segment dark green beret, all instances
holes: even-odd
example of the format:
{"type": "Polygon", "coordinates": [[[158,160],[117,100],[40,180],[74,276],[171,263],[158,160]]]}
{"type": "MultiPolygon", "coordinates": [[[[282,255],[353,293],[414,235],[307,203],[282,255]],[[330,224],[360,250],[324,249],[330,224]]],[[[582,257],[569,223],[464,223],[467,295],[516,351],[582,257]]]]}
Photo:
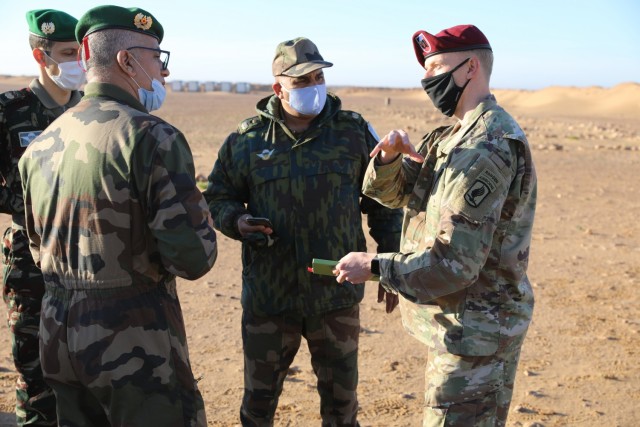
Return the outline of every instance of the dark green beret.
{"type": "Polygon", "coordinates": [[[39,37],[55,41],[74,41],[76,37],[74,33],[78,20],[65,12],[51,9],[39,9],[26,12],[26,17],[28,24],[30,33],[39,37]]]}
{"type": "Polygon", "coordinates": [[[84,14],[80,19],[75,29],[75,38],[79,43],[87,36],[95,32],[108,29],[120,29],[138,32],[154,37],[161,43],[164,33],[162,25],[148,12],[139,8],[127,8],[111,5],[105,5],[93,8],[84,14]]]}

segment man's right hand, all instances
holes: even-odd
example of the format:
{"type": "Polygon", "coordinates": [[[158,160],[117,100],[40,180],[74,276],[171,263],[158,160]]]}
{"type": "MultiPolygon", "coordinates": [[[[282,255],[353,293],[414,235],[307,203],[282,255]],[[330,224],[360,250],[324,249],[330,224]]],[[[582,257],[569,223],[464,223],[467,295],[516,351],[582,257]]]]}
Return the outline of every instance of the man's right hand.
{"type": "Polygon", "coordinates": [[[251,233],[260,232],[269,235],[273,233],[272,228],[261,225],[249,225],[247,222],[247,218],[251,218],[253,215],[246,214],[241,216],[240,216],[237,222],[237,227],[240,234],[244,237],[251,233]]]}
{"type": "Polygon", "coordinates": [[[393,130],[381,139],[371,152],[369,157],[373,158],[380,153],[379,160],[382,164],[386,164],[390,163],[397,158],[398,154],[405,154],[413,160],[419,163],[424,162],[424,157],[417,152],[412,144],[410,143],[408,134],[403,130],[393,130]]]}

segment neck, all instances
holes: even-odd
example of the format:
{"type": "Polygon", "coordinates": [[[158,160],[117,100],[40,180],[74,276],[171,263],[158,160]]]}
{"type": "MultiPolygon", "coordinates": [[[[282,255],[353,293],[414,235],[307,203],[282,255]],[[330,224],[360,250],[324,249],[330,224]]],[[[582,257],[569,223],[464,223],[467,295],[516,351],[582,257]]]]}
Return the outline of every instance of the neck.
{"type": "Polygon", "coordinates": [[[138,87],[131,77],[125,74],[120,72],[116,69],[112,69],[107,72],[96,73],[90,68],[87,74],[88,82],[113,84],[124,90],[133,96],[134,98],[139,100],[138,87]]]}
{"type": "Polygon", "coordinates": [[[295,111],[291,111],[291,109],[286,102],[281,102],[283,108],[282,109],[285,123],[290,130],[297,133],[305,131],[310,125],[313,120],[316,116],[310,116],[302,115],[295,111]]]}
{"type": "Polygon", "coordinates": [[[477,107],[484,99],[490,95],[490,91],[488,87],[476,88],[478,87],[472,87],[470,83],[465,89],[459,101],[455,111],[454,116],[461,121],[477,107]]]}
{"type": "Polygon", "coordinates": [[[66,105],[69,101],[71,97],[71,91],[61,88],[54,83],[48,76],[45,71],[41,71],[40,76],[38,79],[40,83],[51,97],[57,104],[61,106],[66,105]]]}

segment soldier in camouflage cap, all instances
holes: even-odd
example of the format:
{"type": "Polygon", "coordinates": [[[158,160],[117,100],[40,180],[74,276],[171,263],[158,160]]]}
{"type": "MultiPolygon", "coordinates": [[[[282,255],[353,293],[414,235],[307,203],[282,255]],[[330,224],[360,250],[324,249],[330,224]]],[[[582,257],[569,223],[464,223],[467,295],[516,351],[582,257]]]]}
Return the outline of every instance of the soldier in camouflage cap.
{"type": "MultiPolygon", "coordinates": [[[[400,210],[387,209],[360,194],[369,151],[378,143],[372,128],[358,113],[341,109],[341,102],[335,95],[326,93],[323,69],[333,64],[324,61],[314,43],[303,37],[279,43],[272,65],[274,94],[258,102],[257,115],[242,122],[221,147],[205,195],[218,229],[227,236],[243,242],[242,330],[245,367],[245,389],[240,414],[244,426],[272,425],[285,377],[304,336],[308,343],[321,401],[322,425],[357,425],[359,305],[364,293],[363,282],[355,282],[337,286],[332,277],[310,274],[307,270],[313,258],[338,259],[353,250],[365,250],[366,244],[361,219],[367,213],[369,230],[381,251],[398,251],[402,214],[400,210]],[[251,225],[249,220],[253,217],[269,217],[272,226],[251,225]]],[[[398,302],[393,294],[386,302],[389,313],[398,302]]]]}
{"type": "Polygon", "coordinates": [[[135,426],[206,426],[204,404],[190,366],[185,330],[176,288],[176,275],[191,280],[201,277],[212,267],[217,255],[216,236],[206,202],[196,186],[193,159],[184,135],[165,121],[148,113],[162,104],[169,55],[158,48],[164,31],[155,17],[142,9],[101,6],[86,13],[75,28],[89,75],[84,99],[75,107],[64,113],[31,144],[18,164],[23,178],[26,228],[34,258],[44,273],[45,285],[41,321],[41,347],[43,374],[56,393],[59,424],[70,426],[102,425],[135,426]]]}
{"type": "Polygon", "coordinates": [[[84,72],[77,62],[78,44],[75,40],[74,31],[77,20],[64,12],[51,9],[29,10],[26,15],[29,32],[29,42],[33,58],[38,65],[39,75],[25,88],[0,94],[0,212],[12,215],[12,226],[5,231],[2,243],[4,258],[3,281],[3,296],[8,308],[8,322],[12,338],[12,350],[15,366],[19,375],[16,390],[17,401],[16,410],[17,425],[56,425],[55,398],[51,389],[43,380],[38,351],[38,329],[44,284],[41,272],[36,266],[28,248],[28,241],[24,227],[24,211],[21,182],[18,169],[18,162],[24,151],[43,130],[67,109],[77,104],[82,95],[78,90],[85,80],[84,72]]]}
{"type": "Polygon", "coordinates": [[[521,347],[531,319],[534,301],[531,286],[526,274],[536,202],[537,181],[529,145],[524,133],[512,117],[497,104],[489,89],[493,55],[487,38],[474,26],[462,24],[434,35],[419,30],[412,39],[417,58],[426,71],[422,85],[436,107],[457,120],[452,126],[438,128],[425,136],[416,151],[403,130],[391,131],[376,147],[365,178],[364,193],[387,206],[405,208],[401,252],[381,254],[352,253],[343,258],[336,267],[339,272],[338,280],[362,281],[374,274],[380,275],[383,286],[402,295],[400,305],[404,324],[409,333],[428,346],[424,426],[505,426],[521,347]]]}

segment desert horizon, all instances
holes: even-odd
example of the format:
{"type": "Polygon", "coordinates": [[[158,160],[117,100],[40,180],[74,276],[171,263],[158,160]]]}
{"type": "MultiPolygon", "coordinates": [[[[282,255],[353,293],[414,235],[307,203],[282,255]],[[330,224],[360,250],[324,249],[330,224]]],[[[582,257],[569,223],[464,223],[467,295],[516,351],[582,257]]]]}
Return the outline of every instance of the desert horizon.
{"type": "MultiPolygon", "coordinates": [[[[508,423],[508,427],[597,426],[635,426],[640,415],[640,306],[640,196],[640,82],[626,82],[607,88],[598,86],[578,87],[550,86],[539,90],[493,89],[497,102],[513,115],[527,134],[538,174],[539,193],[528,274],[536,297],[534,317],[523,347],[508,423]]],[[[209,426],[239,426],[239,409],[243,388],[240,291],[241,283],[240,243],[218,233],[219,257],[212,270],[198,281],[176,280],[186,326],[193,371],[205,401],[209,426]]],[[[376,304],[377,286],[368,281],[361,307],[359,421],[362,426],[421,426],[426,348],[402,329],[399,310],[387,315],[382,304],[376,304]]],[[[170,92],[157,114],[182,131],[190,144],[198,177],[208,177],[224,139],[242,120],[255,115],[255,102],[271,93],[263,88],[246,94],[218,92],[170,92]]],[[[433,127],[454,122],[434,109],[421,88],[328,87],[342,100],[342,108],[360,112],[382,136],[395,127],[407,130],[414,145],[433,127]]],[[[276,426],[304,426],[320,424],[318,397],[308,351],[304,341],[289,372],[276,414],[276,426]]],[[[0,426],[14,426],[15,379],[9,332],[5,325],[0,334],[0,426]]],[[[0,93],[26,86],[33,76],[0,76],[0,93]]],[[[0,214],[0,230],[10,225],[10,216],[0,214]]]]}

